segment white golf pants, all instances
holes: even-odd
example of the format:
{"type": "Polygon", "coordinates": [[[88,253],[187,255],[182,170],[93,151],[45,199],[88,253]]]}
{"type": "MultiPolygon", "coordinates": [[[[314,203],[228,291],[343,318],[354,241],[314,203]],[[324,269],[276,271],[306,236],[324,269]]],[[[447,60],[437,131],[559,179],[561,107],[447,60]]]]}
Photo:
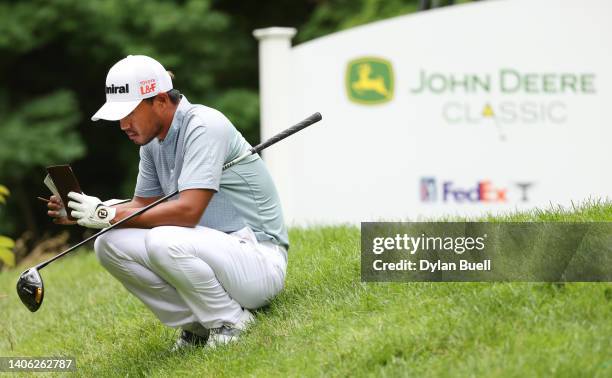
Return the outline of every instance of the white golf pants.
{"type": "Polygon", "coordinates": [[[132,293],[142,301],[165,325],[195,330],[199,327],[214,328],[227,324],[236,324],[243,312],[242,308],[255,309],[266,304],[283,289],[286,271],[286,251],[272,242],[258,242],[252,230],[248,227],[231,234],[200,226],[193,228],[165,226],[151,229],[114,229],[96,239],[95,252],[100,263],[132,293]]]}

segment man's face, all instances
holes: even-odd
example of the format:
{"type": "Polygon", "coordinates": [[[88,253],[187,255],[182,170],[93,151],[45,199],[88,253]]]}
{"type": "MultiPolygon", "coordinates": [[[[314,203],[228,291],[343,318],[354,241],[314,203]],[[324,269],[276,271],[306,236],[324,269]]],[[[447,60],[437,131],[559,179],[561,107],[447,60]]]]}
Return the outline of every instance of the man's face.
{"type": "Polygon", "coordinates": [[[131,113],[119,121],[121,130],[125,132],[132,142],[138,145],[144,145],[148,143],[159,134],[162,129],[162,124],[154,107],[155,102],[151,103],[143,100],[131,113]]]}

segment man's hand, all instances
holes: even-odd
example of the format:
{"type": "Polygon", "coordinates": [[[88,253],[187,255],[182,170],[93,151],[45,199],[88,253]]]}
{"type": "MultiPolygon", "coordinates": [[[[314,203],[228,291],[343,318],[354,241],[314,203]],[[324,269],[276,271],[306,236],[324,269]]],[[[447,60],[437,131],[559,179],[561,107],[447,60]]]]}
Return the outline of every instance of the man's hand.
{"type": "Polygon", "coordinates": [[[49,198],[49,202],[47,203],[48,211],[48,215],[52,218],[55,224],[66,225],[73,225],[78,222],[70,220],[67,216],[66,210],[60,198],[53,195],[49,198]]]}
{"type": "Polygon", "coordinates": [[[99,229],[110,227],[111,225],[110,221],[115,217],[116,209],[110,206],[106,206],[96,197],[74,192],[70,192],[68,196],[72,201],[68,202],[68,206],[71,210],[71,216],[77,219],[77,223],[82,226],[90,228],[99,229]]]}

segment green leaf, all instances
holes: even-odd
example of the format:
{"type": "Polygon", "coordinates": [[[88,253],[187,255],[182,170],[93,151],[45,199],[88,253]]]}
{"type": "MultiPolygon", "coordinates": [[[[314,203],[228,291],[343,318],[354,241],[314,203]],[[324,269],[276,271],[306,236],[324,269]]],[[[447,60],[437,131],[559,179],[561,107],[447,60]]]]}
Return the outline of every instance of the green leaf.
{"type": "Polygon", "coordinates": [[[1,261],[6,265],[10,267],[14,267],[15,265],[15,257],[12,251],[8,249],[0,247],[0,261],[1,261]]]}
{"type": "Polygon", "coordinates": [[[5,236],[0,236],[0,248],[12,249],[15,245],[14,241],[11,239],[5,236]]]}

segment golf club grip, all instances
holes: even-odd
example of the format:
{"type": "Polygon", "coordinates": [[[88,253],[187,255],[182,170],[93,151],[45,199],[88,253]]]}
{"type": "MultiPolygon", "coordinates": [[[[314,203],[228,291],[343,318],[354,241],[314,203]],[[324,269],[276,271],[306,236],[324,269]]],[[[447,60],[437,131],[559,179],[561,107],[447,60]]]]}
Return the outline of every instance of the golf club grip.
{"type": "Polygon", "coordinates": [[[258,153],[262,150],[309,126],[321,120],[322,118],[321,113],[317,112],[303,120],[297,124],[285,130],[270,138],[266,141],[255,146],[250,149],[253,154],[258,153]]]}

